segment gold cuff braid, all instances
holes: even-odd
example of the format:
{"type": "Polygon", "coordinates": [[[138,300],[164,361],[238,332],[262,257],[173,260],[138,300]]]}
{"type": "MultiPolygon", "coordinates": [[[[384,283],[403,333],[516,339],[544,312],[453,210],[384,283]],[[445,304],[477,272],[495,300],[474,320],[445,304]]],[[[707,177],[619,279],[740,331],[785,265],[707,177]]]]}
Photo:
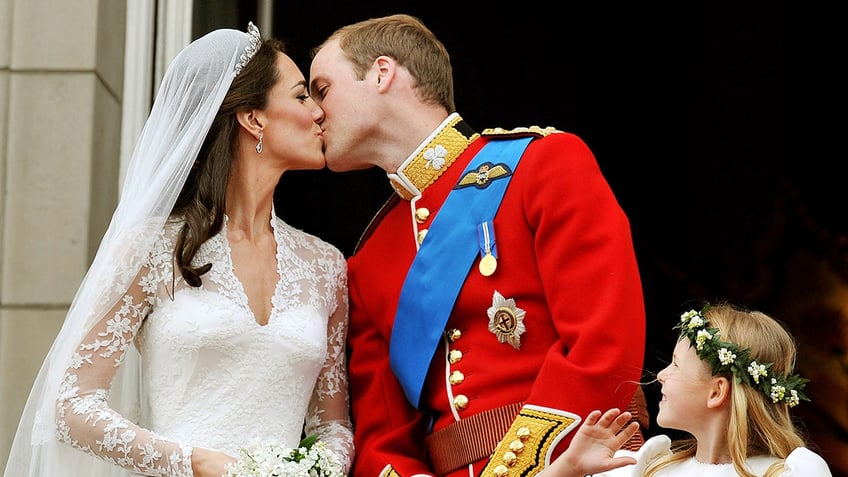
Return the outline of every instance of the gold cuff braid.
{"type": "Polygon", "coordinates": [[[401,477],[399,473],[390,465],[387,465],[379,475],[379,477],[401,477]]]}
{"type": "Polygon", "coordinates": [[[545,466],[546,460],[553,447],[566,435],[578,426],[582,419],[577,415],[556,410],[525,405],[512,424],[508,432],[500,442],[479,477],[526,477],[538,474],[545,466]]]}

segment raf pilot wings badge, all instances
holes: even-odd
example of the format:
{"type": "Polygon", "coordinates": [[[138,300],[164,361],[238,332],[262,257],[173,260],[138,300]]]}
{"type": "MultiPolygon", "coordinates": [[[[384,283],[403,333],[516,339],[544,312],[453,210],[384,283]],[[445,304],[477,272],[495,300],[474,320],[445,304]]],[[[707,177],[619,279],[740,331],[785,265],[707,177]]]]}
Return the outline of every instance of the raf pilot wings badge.
{"type": "Polygon", "coordinates": [[[485,189],[488,185],[490,180],[494,180],[510,176],[513,172],[508,165],[501,163],[496,165],[489,162],[485,162],[479,166],[477,170],[466,173],[459,181],[454,189],[460,189],[471,186],[475,186],[479,189],[485,189]]]}

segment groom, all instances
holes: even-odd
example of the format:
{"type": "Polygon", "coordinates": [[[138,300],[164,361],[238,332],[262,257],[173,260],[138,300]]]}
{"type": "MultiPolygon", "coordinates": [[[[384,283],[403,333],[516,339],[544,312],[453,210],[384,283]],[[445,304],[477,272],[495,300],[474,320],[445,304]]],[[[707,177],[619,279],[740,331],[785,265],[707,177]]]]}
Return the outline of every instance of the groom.
{"type": "MultiPolygon", "coordinates": [[[[475,130],[455,111],[452,72],[448,52],[432,32],[413,16],[395,15],[343,26],[313,52],[309,91],[326,113],[323,125],[327,166],[335,172],[381,167],[396,193],[374,219],[348,262],[350,293],[349,363],[356,452],[353,475],[442,476],[481,476],[535,475],[567,446],[581,419],[594,409],[629,408],[647,422],[639,383],[644,355],[645,317],[641,284],[627,220],[587,146],[579,137],[549,128],[475,130]]],[[[629,447],[636,448],[643,442],[639,432],[629,447]]]]}

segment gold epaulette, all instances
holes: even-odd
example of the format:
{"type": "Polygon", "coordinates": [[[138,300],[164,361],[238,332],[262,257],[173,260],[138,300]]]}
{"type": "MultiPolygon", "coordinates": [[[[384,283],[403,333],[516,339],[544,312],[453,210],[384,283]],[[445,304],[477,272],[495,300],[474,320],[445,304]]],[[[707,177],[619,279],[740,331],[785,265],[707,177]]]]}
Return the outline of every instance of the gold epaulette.
{"type": "Polygon", "coordinates": [[[495,128],[488,128],[482,131],[481,135],[491,137],[513,137],[530,136],[543,137],[554,133],[563,132],[552,127],[543,128],[538,126],[531,126],[529,127],[519,127],[507,130],[499,127],[495,128]]]}

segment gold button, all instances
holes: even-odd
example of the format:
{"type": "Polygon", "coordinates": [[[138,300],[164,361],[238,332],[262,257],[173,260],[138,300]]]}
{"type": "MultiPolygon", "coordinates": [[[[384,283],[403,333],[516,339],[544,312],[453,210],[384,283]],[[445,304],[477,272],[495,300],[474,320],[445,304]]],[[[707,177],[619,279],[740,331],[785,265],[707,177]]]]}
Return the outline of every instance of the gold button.
{"type": "Polygon", "coordinates": [[[524,443],[517,439],[510,442],[509,447],[510,451],[514,452],[516,454],[520,454],[524,449],[524,443]]]}
{"type": "Polygon", "coordinates": [[[464,376],[463,373],[457,370],[454,370],[451,374],[449,378],[449,380],[450,384],[455,385],[461,384],[464,380],[464,376]]]}
{"type": "Polygon", "coordinates": [[[457,350],[451,350],[449,353],[449,363],[451,364],[455,364],[457,363],[461,360],[463,356],[461,351],[457,350]]]}
{"type": "Polygon", "coordinates": [[[530,429],[527,427],[521,427],[517,430],[516,434],[518,438],[522,441],[526,440],[530,437],[531,433],[530,429]]]}
{"type": "Polygon", "coordinates": [[[415,210],[415,216],[417,223],[420,223],[419,224],[424,222],[429,218],[430,212],[426,207],[422,207],[415,210]]]}
{"type": "Polygon", "coordinates": [[[493,472],[496,477],[505,477],[507,476],[509,472],[507,467],[503,465],[499,465],[494,468],[493,472]]]}
{"type": "Polygon", "coordinates": [[[417,241],[420,245],[422,243],[427,234],[428,230],[429,229],[422,229],[424,230],[420,230],[417,235],[417,241]]]}
{"type": "Polygon", "coordinates": [[[504,453],[503,460],[506,464],[506,465],[511,467],[514,466],[517,460],[517,455],[512,452],[507,451],[509,452],[504,453]]]}
{"type": "Polygon", "coordinates": [[[461,331],[457,329],[451,329],[447,331],[448,339],[452,342],[456,342],[461,336],[461,331]]]}
{"type": "Polygon", "coordinates": [[[454,397],[453,402],[454,406],[459,410],[463,410],[467,408],[468,404],[468,398],[464,395],[461,394],[454,397]]]}

